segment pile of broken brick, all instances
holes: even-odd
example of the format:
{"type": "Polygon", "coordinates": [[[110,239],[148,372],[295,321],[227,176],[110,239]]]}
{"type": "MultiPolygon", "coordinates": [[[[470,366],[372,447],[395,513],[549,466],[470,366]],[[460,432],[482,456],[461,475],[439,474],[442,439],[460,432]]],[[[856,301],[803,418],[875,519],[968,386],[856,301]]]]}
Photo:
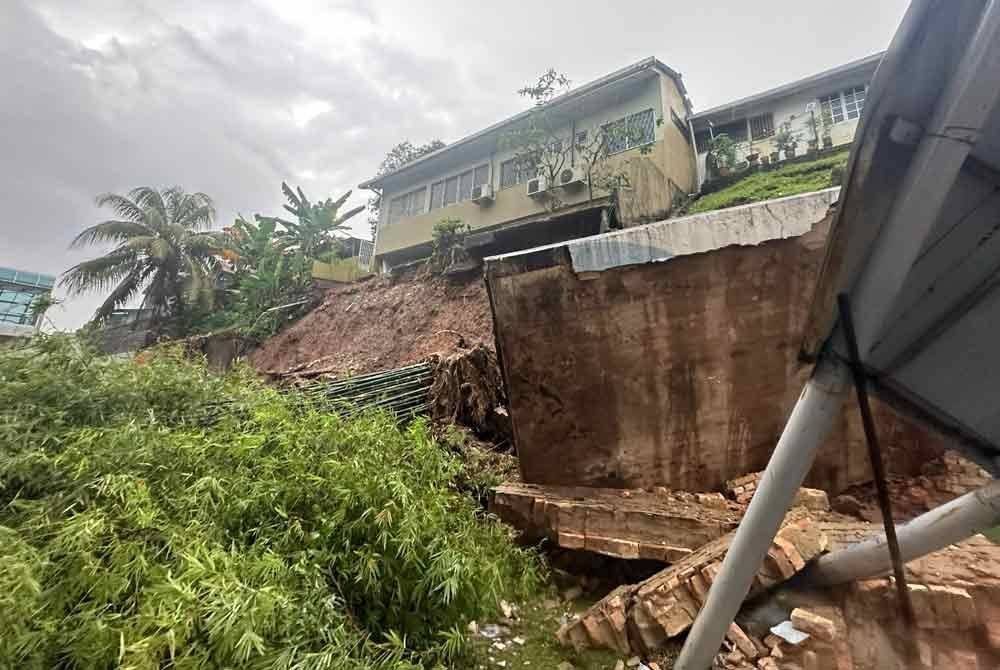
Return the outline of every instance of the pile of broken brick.
{"type": "MultiPolygon", "coordinates": [[[[917,630],[903,624],[896,602],[896,590],[891,578],[870,579],[834,589],[820,589],[809,586],[809,564],[825,552],[840,549],[881,533],[882,526],[832,511],[825,491],[801,489],[794,507],[786,517],[759,570],[741,614],[731,626],[715,667],[744,670],[840,670],[848,668],[950,668],[957,670],[1000,667],[1000,547],[980,535],[906,565],[917,630]]],[[[631,490],[508,484],[495,488],[491,509],[530,539],[545,539],[559,547],[593,552],[623,559],[651,559],[665,563],[665,568],[642,582],[618,587],[584,613],[562,625],[556,635],[565,646],[605,648],[649,659],[690,629],[720,568],[733,534],[760,478],[759,472],[729,481],[724,494],[679,492],[663,489],[631,490]]],[[[988,474],[950,454],[942,466],[915,486],[961,494],[988,482],[988,474]]]]}

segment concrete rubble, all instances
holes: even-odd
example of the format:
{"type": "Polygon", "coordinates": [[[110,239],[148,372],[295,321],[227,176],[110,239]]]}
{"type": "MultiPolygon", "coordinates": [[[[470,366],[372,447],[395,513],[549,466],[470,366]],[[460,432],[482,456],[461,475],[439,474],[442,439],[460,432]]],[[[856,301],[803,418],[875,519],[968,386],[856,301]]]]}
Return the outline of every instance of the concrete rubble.
{"type": "MultiPolygon", "coordinates": [[[[809,637],[794,645],[773,634],[751,639],[754,648],[767,650],[765,654],[747,653],[746,645],[727,639],[727,649],[718,656],[716,667],[731,670],[774,668],[782,670],[887,670],[946,668],[950,670],[983,670],[1000,667],[1000,547],[981,535],[963,542],[916,560],[906,566],[910,595],[916,615],[916,630],[908,629],[899,616],[895,584],[888,578],[862,580],[843,589],[824,591],[784,589],[774,596],[790,613],[791,624],[809,637]]],[[[850,534],[840,533],[838,541],[847,541],[850,534]]]]}
{"type": "MultiPolygon", "coordinates": [[[[691,626],[718,572],[733,535],[730,533],[707,544],[642,583],[618,588],[576,620],[561,627],[557,634],[561,642],[578,647],[605,647],[624,653],[631,651],[648,653],[662,646],[667,640],[684,632],[691,626]]],[[[752,594],[759,593],[792,577],[827,548],[827,538],[821,528],[806,511],[799,509],[790,513],[774,540],[752,589],[752,594]]]]}
{"type": "MultiPolygon", "coordinates": [[[[730,628],[714,667],[732,670],[826,670],[947,667],[960,670],[1000,667],[1000,547],[980,535],[907,564],[910,594],[916,613],[916,631],[907,630],[897,610],[895,586],[890,578],[863,580],[834,590],[810,589],[795,577],[824,552],[840,550],[882,532],[881,523],[868,523],[872,494],[860,488],[852,492],[854,506],[839,498],[831,503],[825,490],[802,488],[755,579],[744,612],[730,628]],[[752,612],[761,605],[771,616],[782,614],[762,629],[752,612]]],[[[749,473],[725,482],[722,493],[693,493],[662,488],[624,489],[507,483],[494,489],[490,509],[533,541],[543,539],[564,549],[591,552],[621,559],[652,559],[666,564],[662,570],[642,582],[620,586],[577,617],[563,623],[556,635],[567,646],[606,648],[623,655],[649,659],[684,634],[693,623],[718,572],[735,530],[760,481],[761,473],[749,473]]],[[[920,477],[893,479],[894,491],[910,493],[903,499],[933,505],[983,485],[989,475],[953,453],[927,463],[920,477]]],[[[902,505],[899,523],[924,511],[922,504],[902,505]]]]}

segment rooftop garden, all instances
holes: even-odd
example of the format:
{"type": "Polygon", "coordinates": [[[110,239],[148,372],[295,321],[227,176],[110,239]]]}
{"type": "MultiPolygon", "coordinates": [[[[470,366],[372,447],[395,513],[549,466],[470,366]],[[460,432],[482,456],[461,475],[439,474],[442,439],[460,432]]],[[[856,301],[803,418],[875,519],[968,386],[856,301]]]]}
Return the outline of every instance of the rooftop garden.
{"type": "Polygon", "coordinates": [[[745,177],[719,190],[703,196],[692,203],[687,212],[691,214],[700,213],[819,190],[840,184],[840,176],[846,164],[849,151],[845,150],[810,161],[797,162],[770,170],[749,172],[745,177]]]}

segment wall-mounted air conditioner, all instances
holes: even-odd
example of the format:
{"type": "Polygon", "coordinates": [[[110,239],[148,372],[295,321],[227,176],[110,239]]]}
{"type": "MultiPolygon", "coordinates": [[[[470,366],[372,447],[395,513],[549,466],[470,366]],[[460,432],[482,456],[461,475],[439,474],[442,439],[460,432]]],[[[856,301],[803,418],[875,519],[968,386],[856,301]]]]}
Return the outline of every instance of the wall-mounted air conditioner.
{"type": "Polygon", "coordinates": [[[527,196],[536,197],[543,195],[547,188],[547,182],[545,176],[537,176],[527,181],[527,196]]]}
{"type": "Polygon", "coordinates": [[[558,186],[566,187],[582,185],[586,180],[586,175],[583,169],[579,167],[568,167],[561,170],[557,178],[558,186]]]}
{"type": "Polygon", "coordinates": [[[493,200],[493,192],[491,184],[483,184],[472,187],[471,200],[476,203],[481,204],[489,202],[493,200]]]}

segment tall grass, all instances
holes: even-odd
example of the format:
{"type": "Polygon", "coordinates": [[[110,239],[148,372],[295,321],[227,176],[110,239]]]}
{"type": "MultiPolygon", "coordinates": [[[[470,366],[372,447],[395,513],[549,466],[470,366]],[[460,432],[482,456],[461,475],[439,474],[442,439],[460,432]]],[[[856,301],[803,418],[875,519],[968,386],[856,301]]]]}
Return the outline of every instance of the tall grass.
{"type": "Polygon", "coordinates": [[[475,505],[452,490],[461,465],[435,444],[423,422],[401,429],[387,415],[369,414],[350,422],[258,385],[247,377],[218,378],[174,355],[161,355],[141,363],[96,357],[67,339],[45,339],[28,348],[0,351],[0,667],[37,668],[408,668],[455,662],[465,651],[464,631],[467,620],[491,615],[500,597],[522,597],[538,584],[535,558],[513,546],[501,525],[478,517],[475,505]]]}

